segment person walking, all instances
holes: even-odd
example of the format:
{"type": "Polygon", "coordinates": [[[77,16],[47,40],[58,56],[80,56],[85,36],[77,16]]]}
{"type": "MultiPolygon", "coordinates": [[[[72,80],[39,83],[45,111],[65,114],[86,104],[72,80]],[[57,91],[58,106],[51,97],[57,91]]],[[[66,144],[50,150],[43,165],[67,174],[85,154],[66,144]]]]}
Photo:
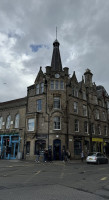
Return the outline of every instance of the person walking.
{"type": "Polygon", "coordinates": [[[84,157],[84,152],[82,150],[81,155],[81,160],[83,163],[84,157]]]}

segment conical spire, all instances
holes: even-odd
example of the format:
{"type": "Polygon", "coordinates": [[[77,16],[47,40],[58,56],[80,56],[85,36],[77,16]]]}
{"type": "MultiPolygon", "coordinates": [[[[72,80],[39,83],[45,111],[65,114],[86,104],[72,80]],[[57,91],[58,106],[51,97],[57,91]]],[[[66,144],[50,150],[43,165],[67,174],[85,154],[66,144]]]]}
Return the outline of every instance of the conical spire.
{"type": "Polygon", "coordinates": [[[62,66],[60,54],[59,47],[60,44],[57,39],[56,39],[53,44],[53,51],[51,65],[51,70],[54,71],[58,71],[56,72],[61,71],[62,71],[62,66]]]}

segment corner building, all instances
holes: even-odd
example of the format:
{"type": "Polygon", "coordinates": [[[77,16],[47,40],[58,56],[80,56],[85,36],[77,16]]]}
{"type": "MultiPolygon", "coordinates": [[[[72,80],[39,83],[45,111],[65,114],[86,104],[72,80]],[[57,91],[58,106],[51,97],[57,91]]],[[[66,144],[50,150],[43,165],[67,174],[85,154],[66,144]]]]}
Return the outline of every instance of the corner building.
{"type": "Polygon", "coordinates": [[[80,154],[83,149],[86,155],[90,151],[99,151],[104,153],[109,154],[109,123],[108,119],[109,115],[109,98],[107,93],[103,86],[96,86],[92,81],[92,77],[93,75],[88,68],[85,72],[81,82],[78,82],[75,73],[70,78],[69,72],[69,68],[65,67],[63,69],[62,65],[59,48],[59,43],[56,39],[53,44],[53,52],[52,56],[51,65],[46,67],[46,73],[43,73],[41,66],[35,81],[34,85],[28,87],[27,100],[26,127],[26,159],[34,159],[37,152],[45,149],[51,148],[52,154],[54,160],[61,160],[62,156],[62,149],[68,149],[71,153],[71,157],[76,159],[80,158],[80,154]]]}
{"type": "Polygon", "coordinates": [[[2,153],[5,146],[6,151],[6,155],[2,158],[7,159],[17,158],[19,151],[24,159],[31,159],[35,160],[37,152],[40,152],[40,155],[44,149],[52,149],[52,156],[54,160],[62,160],[62,149],[69,150],[71,154],[71,159],[76,159],[80,158],[80,154],[83,149],[86,156],[89,151],[99,151],[109,155],[109,97],[104,87],[102,86],[96,86],[96,84],[92,82],[93,75],[89,69],[87,69],[83,76],[81,81],[79,83],[74,72],[70,78],[68,67],[62,67],[61,58],[59,48],[60,43],[56,39],[53,44],[53,52],[50,66],[46,66],[46,72],[44,73],[41,66],[40,68],[34,84],[27,88],[27,97],[21,99],[15,100],[8,102],[0,103],[0,143],[1,151],[2,153]],[[14,142],[11,138],[12,136],[17,134],[19,139],[14,142]],[[16,125],[16,116],[19,116],[18,120],[19,122],[17,126],[16,125]],[[6,138],[6,143],[4,137],[9,137],[10,140],[9,144],[6,138]],[[10,147],[10,152],[6,150],[8,146],[10,147]],[[14,145],[11,143],[19,143],[14,145]],[[14,157],[10,156],[14,154],[14,157]]]}

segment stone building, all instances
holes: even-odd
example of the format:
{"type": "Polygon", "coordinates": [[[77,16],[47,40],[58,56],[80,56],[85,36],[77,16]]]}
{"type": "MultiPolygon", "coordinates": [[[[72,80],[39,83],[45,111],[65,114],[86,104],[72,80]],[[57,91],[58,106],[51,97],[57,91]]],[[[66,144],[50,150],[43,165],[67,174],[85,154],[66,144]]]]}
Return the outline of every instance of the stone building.
{"type": "Polygon", "coordinates": [[[24,158],[24,150],[25,132],[25,126],[26,108],[27,99],[26,97],[24,98],[18,99],[6,102],[0,103],[0,158],[5,159],[15,159],[19,157],[19,159],[23,156],[24,158]]]}
{"type": "MultiPolygon", "coordinates": [[[[92,80],[93,75],[89,69],[87,69],[82,78],[81,82],[78,82],[75,72],[70,78],[68,67],[62,67],[61,58],[59,48],[59,43],[56,39],[53,44],[53,51],[52,58],[50,66],[46,66],[46,70],[45,74],[42,70],[42,67],[40,67],[38,74],[33,85],[29,86],[27,89],[27,97],[23,99],[15,100],[10,102],[0,103],[0,130],[1,138],[7,134],[9,137],[16,132],[19,137],[19,148],[17,152],[21,152],[24,158],[29,159],[35,159],[36,155],[38,152],[42,153],[44,149],[51,149],[53,158],[55,160],[61,160],[62,156],[62,149],[69,150],[72,158],[80,158],[80,154],[83,149],[86,155],[88,151],[99,151],[104,153],[109,154],[109,97],[106,91],[103,86],[97,86],[92,80]],[[15,117],[19,114],[20,123],[18,129],[15,128],[15,117]],[[10,129],[7,130],[6,126],[7,122],[6,121],[12,114],[12,119],[10,119],[10,129]]],[[[11,153],[13,144],[9,143],[11,153]]],[[[8,157],[12,158],[11,157],[10,153],[7,153],[8,157]]],[[[0,144],[3,144],[3,139],[2,139],[0,144]]]]}

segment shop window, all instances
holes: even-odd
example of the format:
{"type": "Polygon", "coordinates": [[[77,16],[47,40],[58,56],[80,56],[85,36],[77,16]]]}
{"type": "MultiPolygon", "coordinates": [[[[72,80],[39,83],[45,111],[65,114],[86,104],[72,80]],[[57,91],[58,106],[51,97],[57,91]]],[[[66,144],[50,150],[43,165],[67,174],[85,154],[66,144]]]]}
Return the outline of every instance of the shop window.
{"type": "Polygon", "coordinates": [[[34,119],[28,119],[28,131],[34,131],[34,119]]]}
{"type": "Polygon", "coordinates": [[[18,113],[15,117],[15,128],[19,128],[19,115],[18,113]]]}
{"type": "Polygon", "coordinates": [[[82,150],[82,145],[80,140],[74,140],[74,154],[76,155],[80,155],[82,150]]]}
{"type": "Polygon", "coordinates": [[[54,117],[54,130],[60,130],[60,117],[54,117]]]}
{"type": "Polygon", "coordinates": [[[40,152],[45,150],[46,146],[46,141],[44,140],[39,140],[35,141],[35,147],[34,152],[35,156],[36,154],[40,154],[40,152]]]}
{"type": "Polygon", "coordinates": [[[79,132],[79,120],[75,119],[75,132],[79,132]]]}
{"type": "Polygon", "coordinates": [[[7,118],[6,123],[6,129],[10,129],[11,121],[11,117],[10,114],[7,118]]]}
{"type": "Polygon", "coordinates": [[[2,129],[2,127],[3,117],[0,117],[0,129],[2,129]]]}
{"type": "Polygon", "coordinates": [[[54,97],[54,109],[60,109],[60,98],[58,97],[54,97]]]}
{"type": "Polygon", "coordinates": [[[30,154],[30,141],[27,141],[26,144],[26,154],[30,154]]]}
{"type": "Polygon", "coordinates": [[[78,103],[76,102],[74,102],[74,112],[77,113],[78,113],[78,103]]]}

